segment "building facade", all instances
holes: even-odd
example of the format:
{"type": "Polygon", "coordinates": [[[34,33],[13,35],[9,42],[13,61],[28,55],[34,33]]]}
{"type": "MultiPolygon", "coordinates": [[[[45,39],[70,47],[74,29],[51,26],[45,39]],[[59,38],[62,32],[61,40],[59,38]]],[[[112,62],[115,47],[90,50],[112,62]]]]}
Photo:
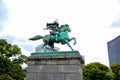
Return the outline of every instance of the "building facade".
{"type": "Polygon", "coordinates": [[[108,50],[109,62],[110,66],[111,64],[120,63],[120,36],[116,37],[116,38],[112,40],[107,43],[108,50]]]}

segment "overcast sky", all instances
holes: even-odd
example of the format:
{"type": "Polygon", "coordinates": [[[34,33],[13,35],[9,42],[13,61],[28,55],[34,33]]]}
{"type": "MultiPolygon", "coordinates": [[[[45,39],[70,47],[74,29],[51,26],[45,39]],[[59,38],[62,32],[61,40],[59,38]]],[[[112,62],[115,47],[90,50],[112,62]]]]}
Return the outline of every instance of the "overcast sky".
{"type": "MultiPolygon", "coordinates": [[[[70,42],[70,43],[74,49],[79,51],[81,55],[84,55],[86,64],[92,62],[100,62],[108,66],[109,66],[108,57],[107,46],[107,42],[111,40],[120,35],[120,1],[118,0],[0,0],[0,38],[8,39],[7,40],[7,41],[13,44],[17,44],[21,49],[23,53],[24,54],[29,56],[31,52],[35,52],[35,47],[41,44],[42,44],[42,40],[41,40],[34,42],[28,40],[28,38],[32,37],[38,34],[43,36],[49,33],[49,31],[45,30],[42,29],[45,28],[47,22],[51,23],[56,19],[58,19],[59,25],[67,23],[70,27],[72,31],[69,33],[69,37],[75,37],[77,41],[77,45],[73,45],[73,41],[70,42]]],[[[70,50],[68,46],[64,46],[59,44],[54,45],[59,46],[62,51],[70,50]]]]}

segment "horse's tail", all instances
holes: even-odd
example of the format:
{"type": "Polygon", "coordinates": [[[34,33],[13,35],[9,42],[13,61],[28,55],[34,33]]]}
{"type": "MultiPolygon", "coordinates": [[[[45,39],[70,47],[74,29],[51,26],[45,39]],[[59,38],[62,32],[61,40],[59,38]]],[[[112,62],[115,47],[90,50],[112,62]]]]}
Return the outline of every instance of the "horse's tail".
{"type": "Polygon", "coordinates": [[[40,35],[37,35],[31,38],[28,39],[33,41],[37,40],[42,39],[44,37],[40,35]]]}

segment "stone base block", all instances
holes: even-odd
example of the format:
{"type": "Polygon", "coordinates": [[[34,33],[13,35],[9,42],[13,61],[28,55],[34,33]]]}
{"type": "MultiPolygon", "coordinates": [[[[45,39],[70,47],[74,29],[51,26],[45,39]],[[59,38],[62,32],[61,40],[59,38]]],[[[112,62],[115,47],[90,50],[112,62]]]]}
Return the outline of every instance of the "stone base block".
{"type": "MultiPolygon", "coordinates": [[[[54,55],[54,56],[45,56],[39,53],[41,55],[37,56],[30,56],[28,59],[30,63],[29,64],[27,69],[26,80],[83,80],[82,77],[83,79],[82,72],[82,68],[84,64],[84,61],[80,55],[78,51],[77,52],[73,51],[68,51],[73,54],[68,55],[70,54],[62,54],[62,56],[59,55],[59,56],[54,55]]],[[[66,52],[55,52],[55,54],[64,53],[66,52]]],[[[49,53],[47,54],[49,55],[49,53]]]]}

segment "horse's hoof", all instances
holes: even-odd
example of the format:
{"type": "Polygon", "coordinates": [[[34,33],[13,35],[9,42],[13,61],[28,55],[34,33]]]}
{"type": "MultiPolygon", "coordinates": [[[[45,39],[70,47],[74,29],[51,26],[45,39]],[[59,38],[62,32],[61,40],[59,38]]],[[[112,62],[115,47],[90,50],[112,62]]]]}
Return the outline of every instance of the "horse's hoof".
{"type": "Polygon", "coordinates": [[[75,42],[74,45],[76,44],[75,42]]]}

